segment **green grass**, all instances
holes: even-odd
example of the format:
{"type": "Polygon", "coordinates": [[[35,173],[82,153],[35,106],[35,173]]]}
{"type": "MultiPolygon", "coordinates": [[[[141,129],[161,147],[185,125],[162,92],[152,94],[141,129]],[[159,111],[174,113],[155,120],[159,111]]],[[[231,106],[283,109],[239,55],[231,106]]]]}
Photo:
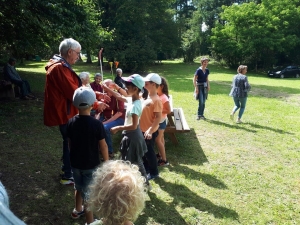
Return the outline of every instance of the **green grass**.
{"type": "MultiPolygon", "coordinates": [[[[229,114],[233,107],[233,99],[228,96],[233,75],[237,72],[217,65],[209,65],[210,72],[211,88],[205,110],[206,121],[196,121],[197,102],[193,98],[192,78],[198,64],[184,64],[179,61],[168,61],[163,64],[151,67],[147,72],[157,72],[168,79],[174,107],[182,107],[191,130],[190,133],[178,134],[179,146],[173,146],[167,135],[166,152],[171,165],[160,169],[161,178],[151,181],[153,188],[146,203],[146,207],[135,224],[144,225],[214,224],[300,224],[300,206],[299,202],[300,190],[300,163],[299,156],[300,148],[299,79],[271,79],[262,74],[248,73],[249,81],[252,86],[243,118],[244,124],[236,124],[229,120],[229,114]]],[[[29,224],[83,224],[85,220],[73,221],[69,215],[74,205],[72,187],[61,186],[58,182],[61,152],[61,138],[56,127],[51,128],[43,126],[43,92],[45,80],[44,63],[28,62],[24,67],[18,67],[19,73],[31,82],[33,91],[39,95],[39,101],[1,101],[0,110],[0,147],[1,151],[0,166],[2,176],[1,180],[9,191],[12,211],[29,224]]],[[[94,74],[100,67],[81,63],[73,66],[77,72],[88,71],[94,74]]],[[[117,150],[120,136],[116,136],[113,141],[117,150]]],[[[105,79],[111,77],[109,69],[104,74],[105,79]]]]}

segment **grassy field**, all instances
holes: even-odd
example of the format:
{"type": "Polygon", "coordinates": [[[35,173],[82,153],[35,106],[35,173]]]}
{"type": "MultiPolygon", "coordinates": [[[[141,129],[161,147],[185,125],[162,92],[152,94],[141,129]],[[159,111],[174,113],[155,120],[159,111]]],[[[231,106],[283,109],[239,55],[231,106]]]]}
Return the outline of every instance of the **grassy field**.
{"type": "MultiPolygon", "coordinates": [[[[174,107],[182,107],[191,130],[190,133],[178,134],[179,146],[173,146],[167,135],[166,152],[171,166],[160,168],[160,178],[150,182],[154,188],[149,194],[145,209],[136,222],[135,225],[176,225],[189,224],[193,225],[206,224],[210,225],[259,224],[279,225],[286,224],[300,224],[300,177],[300,138],[299,89],[300,79],[270,79],[264,75],[248,72],[249,81],[252,86],[243,118],[244,124],[236,124],[228,118],[233,106],[233,99],[228,96],[233,75],[237,72],[213,64],[209,64],[211,87],[205,111],[206,121],[196,121],[197,101],[193,99],[193,91],[192,78],[198,64],[184,64],[179,61],[170,61],[149,68],[148,72],[156,72],[167,78],[173,98],[174,107]]],[[[45,80],[44,63],[28,62],[23,66],[18,66],[19,73],[31,82],[33,91],[40,97],[36,101],[6,100],[0,101],[0,166],[1,180],[9,192],[11,208],[15,214],[29,224],[54,224],[71,225],[84,224],[84,219],[72,220],[70,214],[74,206],[73,199],[73,187],[59,185],[61,146],[61,138],[57,127],[47,127],[43,125],[43,92],[45,80]]],[[[77,72],[86,71],[93,73],[100,70],[95,64],[91,65],[80,63],[73,67],[77,72]]],[[[120,138],[117,134],[114,138],[115,150],[120,138]]],[[[110,71],[105,71],[104,78],[111,78],[110,71]]]]}

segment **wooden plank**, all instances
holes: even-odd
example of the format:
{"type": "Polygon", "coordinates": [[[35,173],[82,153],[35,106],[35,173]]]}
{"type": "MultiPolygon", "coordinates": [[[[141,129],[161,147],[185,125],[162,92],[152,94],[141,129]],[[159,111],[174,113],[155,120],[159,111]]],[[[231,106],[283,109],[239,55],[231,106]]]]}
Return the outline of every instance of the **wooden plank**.
{"type": "Polygon", "coordinates": [[[183,128],[180,117],[179,110],[180,109],[175,108],[173,109],[174,117],[174,121],[176,129],[177,130],[179,131],[184,129],[183,128]]]}
{"type": "Polygon", "coordinates": [[[169,100],[171,113],[173,113],[173,100],[172,95],[169,95],[169,100]]]}
{"type": "Polygon", "coordinates": [[[181,121],[183,130],[190,131],[190,129],[187,123],[184,115],[183,110],[184,109],[180,108],[178,109],[180,120],[181,121]]]}

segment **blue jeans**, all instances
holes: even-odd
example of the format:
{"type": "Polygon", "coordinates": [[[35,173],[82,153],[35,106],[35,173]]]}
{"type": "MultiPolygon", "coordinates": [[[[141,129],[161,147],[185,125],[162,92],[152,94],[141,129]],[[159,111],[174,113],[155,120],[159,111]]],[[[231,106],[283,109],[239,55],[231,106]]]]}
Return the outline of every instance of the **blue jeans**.
{"type": "Polygon", "coordinates": [[[240,107],[238,118],[241,119],[244,112],[247,100],[247,97],[241,98],[237,97],[233,97],[233,98],[235,105],[233,109],[233,113],[235,113],[240,107]]]}
{"type": "Polygon", "coordinates": [[[119,118],[115,120],[106,124],[104,124],[105,132],[106,136],[105,134],[105,140],[108,146],[109,155],[110,154],[114,153],[113,152],[112,140],[110,130],[111,128],[117,126],[124,125],[124,120],[123,118],[119,118]]]}
{"type": "Polygon", "coordinates": [[[11,82],[19,87],[20,87],[20,91],[21,97],[27,96],[27,95],[31,93],[31,89],[28,81],[26,80],[18,81],[20,80],[12,80],[11,82]]]}
{"type": "MultiPolygon", "coordinates": [[[[148,151],[146,152],[144,158],[143,156],[144,161],[144,165],[147,173],[150,173],[151,176],[155,176],[159,174],[158,171],[158,169],[157,158],[154,150],[155,140],[158,135],[158,131],[157,131],[152,134],[152,139],[145,139],[148,151]]],[[[144,136],[144,131],[143,134],[144,136]]]]}
{"type": "Polygon", "coordinates": [[[67,124],[62,124],[64,125],[60,125],[59,128],[62,136],[63,142],[63,153],[62,157],[63,165],[62,169],[64,172],[64,176],[65,178],[69,178],[72,177],[72,173],[70,161],[70,155],[68,143],[68,138],[66,133],[67,131],[67,124]]]}
{"type": "Polygon", "coordinates": [[[86,200],[88,199],[88,187],[91,182],[92,182],[93,178],[93,173],[96,169],[83,170],[75,168],[72,168],[75,185],[75,190],[80,191],[83,199],[86,200]]]}
{"type": "Polygon", "coordinates": [[[198,85],[199,94],[198,92],[199,98],[198,114],[198,116],[203,116],[204,114],[205,105],[206,99],[206,88],[202,85],[198,85]]]}

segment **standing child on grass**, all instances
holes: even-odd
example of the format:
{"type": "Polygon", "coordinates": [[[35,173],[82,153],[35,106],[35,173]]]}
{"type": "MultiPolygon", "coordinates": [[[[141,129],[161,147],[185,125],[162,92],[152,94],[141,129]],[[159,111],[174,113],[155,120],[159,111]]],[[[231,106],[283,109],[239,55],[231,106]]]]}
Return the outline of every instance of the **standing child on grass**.
{"type": "Polygon", "coordinates": [[[159,153],[158,167],[159,166],[168,166],[169,164],[166,157],[165,147],[164,132],[166,128],[166,122],[167,116],[171,111],[170,103],[169,100],[168,85],[166,79],[163,77],[161,77],[161,83],[157,89],[157,93],[160,98],[162,102],[163,107],[162,114],[162,118],[159,124],[158,135],[156,139],[155,140],[159,153]]]}
{"type": "Polygon", "coordinates": [[[102,154],[104,160],[108,160],[108,149],[105,140],[105,131],[102,123],[91,116],[90,117],[90,112],[94,103],[96,100],[96,96],[94,92],[91,88],[81,87],[76,89],[73,96],[73,104],[79,110],[79,114],[70,119],[67,124],[67,136],[69,141],[70,159],[75,185],[75,207],[71,215],[74,220],[85,214],[87,224],[92,223],[94,220],[92,212],[86,210],[87,190],[88,186],[92,180],[92,175],[95,170],[100,164],[99,149],[102,154]],[[81,204],[84,203],[84,206],[81,204]]]}
{"type": "MultiPolygon", "coordinates": [[[[110,129],[111,133],[114,134],[123,129],[123,137],[121,143],[120,151],[122,155],[122,159],[129,161],[134,164],[138,165],[140,172],[147,180],[147,176],[145,168],[143,164],[143,160],[142,158],[147,151],[147,147],[145,143],[143,135],[139,126],[139,119],[141,115],[142,111],[142,105],[139,94],[143,89],[145,83],[142,77],[137,74],[135,74],[128,77],[121,77],[125,82],[126,90],[121,88],[118,90],[122,95],[131,96],[132,98],[132,104],[128,105],[126,111],[125,117],[125,121],[123,126],[115,126],[110,129]]],[[[117,93],[103,86],[105,90],[112,93],[117,99],[120,99],[120,95],[117,93]]]]}
{"type": "Polygon", "coordinates": [[[143,132],[148,151],[145,155],[144,159],[144,163],[146,170],[148,174],[148,180],[155,179],[153,178],[159,177],[157,158],[154,149],[155,140],[158,134],[159,124],[161,120],[162,108],[162,103],[157,93],[157,89],[161,83],[161,78],[158,74],[154,73],[150,73],[144,78],[145,82],[145,87],[148,91],[149,95],[148,99],[144,101],[143,106],[144,104],[143,110],[141,115],[140,124],[142,132],[143,132]]]}

